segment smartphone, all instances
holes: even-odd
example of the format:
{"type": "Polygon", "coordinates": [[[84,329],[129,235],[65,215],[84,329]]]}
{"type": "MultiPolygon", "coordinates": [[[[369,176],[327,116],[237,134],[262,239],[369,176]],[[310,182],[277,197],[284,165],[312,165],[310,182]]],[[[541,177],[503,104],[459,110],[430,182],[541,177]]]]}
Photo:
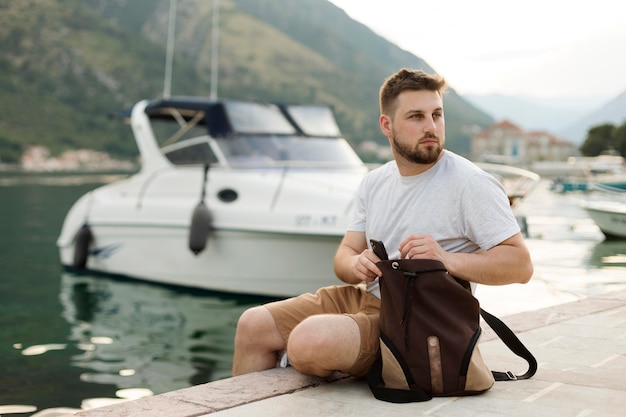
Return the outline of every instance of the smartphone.
{"type": "Polygon", "coordinates": [[[384,245],[383,242],[375,239],[370,239],[370,243],[373,251],[381,260],[389,260],[388,255],[384,245]]]}

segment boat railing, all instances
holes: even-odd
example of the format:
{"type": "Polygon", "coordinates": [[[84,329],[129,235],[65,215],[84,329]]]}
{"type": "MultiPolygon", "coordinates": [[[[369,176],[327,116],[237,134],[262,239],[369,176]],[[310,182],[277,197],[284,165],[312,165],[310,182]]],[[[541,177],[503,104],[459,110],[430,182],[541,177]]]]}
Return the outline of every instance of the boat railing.
{"type": "Polygon", "coordinates": [[[324,161],[301,161],[293,160],[285,161],[261,160],[259,161],[245,161],[240,162],[236,161],[229,161],[227,165],[221,165],[226,168],[235,169],[283,169],[287,170],[294,169],[328,169],[359,170],[366,169],[365,164],[358,164],[348,165],[344,162],[324,161]]]}

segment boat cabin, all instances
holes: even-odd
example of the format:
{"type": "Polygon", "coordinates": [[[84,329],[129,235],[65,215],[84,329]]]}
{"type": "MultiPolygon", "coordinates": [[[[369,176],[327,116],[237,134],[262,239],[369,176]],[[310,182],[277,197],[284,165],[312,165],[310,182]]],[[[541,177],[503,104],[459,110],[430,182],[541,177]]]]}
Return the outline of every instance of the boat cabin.
{"type": "Polygon", "coordinates": [[[149,120],[161,153],[174,165],[215,164],[237,168],[294,165],[329,164],[335,166],[362,166],[362,162],[342,136],[330,106],[275,103],[222,99],[216,100],[192,97],[175,97],[150,101],[145,107],[144,111],[149,120]]]}

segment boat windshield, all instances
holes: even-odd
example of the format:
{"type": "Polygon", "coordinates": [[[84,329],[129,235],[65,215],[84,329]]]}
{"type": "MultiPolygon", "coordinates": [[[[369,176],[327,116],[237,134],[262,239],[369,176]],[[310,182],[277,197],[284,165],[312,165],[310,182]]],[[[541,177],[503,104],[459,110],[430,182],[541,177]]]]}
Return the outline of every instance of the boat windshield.
{"type": "Polygon", "coordinates": [[[270,132],[278,134],[295,134],[296,130],[285,117],[277,106],[272,104],[264,104],[252,102],[238,102],[234,101],[225,103],[229,119],[234,131],[242,133],[251,133],[270,132]]]}
{"type": "Polygon", "coordinates": [[[304,138],[296,136],[282,136],[250,135],[221,139],[217,139],[218,144],[229,163],[233,164],[274,165],[280,165],[286,162],[313,163],[339,165],[348,167],[361,166],[362,162],[346,141],[340,138],[304,138]]]}
{"type": "Polygon", "coordinates": [[[302,131],[308,135],[315,136],[326,136],[337,137],[341,136],[339,128],[335,121],[334,117],[330,108],[323,106],[297,105],[288,105],[286,110],[302,131]]]}
{"type": "Polygon", "coordinates": [[[243,134],[252,134],[256,133],[293,135],[297,133],[296,126],[307,136],[336,137],[342,136],[334,118],[332,111],[328,106],[314,105],[284,105],[283,109],[290,118],[291,122],[277,105],[269,103],[245,102],[232,101],[224,103],[233,131],[243,134]]]}

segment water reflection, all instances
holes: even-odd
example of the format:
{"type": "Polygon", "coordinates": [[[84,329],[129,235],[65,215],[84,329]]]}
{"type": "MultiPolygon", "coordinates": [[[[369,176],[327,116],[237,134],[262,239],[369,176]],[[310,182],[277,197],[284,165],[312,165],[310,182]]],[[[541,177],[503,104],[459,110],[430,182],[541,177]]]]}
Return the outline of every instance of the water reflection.
{"type": "Polygon", "coordinates": [[[123,389],[138,388],[148,389],[154,393],[165,392],[231,376],[232,346],[237,319],[245,308],[268,300],[220,296],[202,291],[182,290],[140,282],[120,280],[106,277],[66,273],[62,276],[60,297],[63,308],[63,316],[70,325],[69,343],[75,345],[79,353],[71,357],[71,364],[86,371],[80,375],[83,382],[111,384],[123,389]]]}
{"type": "Polygon", "coordinates": [[[589,257],[588,263],[594,266],[603,268],[610,267],[626,267],[626,240],[605,240],[598,243],[593,249],[589,257]]]}

